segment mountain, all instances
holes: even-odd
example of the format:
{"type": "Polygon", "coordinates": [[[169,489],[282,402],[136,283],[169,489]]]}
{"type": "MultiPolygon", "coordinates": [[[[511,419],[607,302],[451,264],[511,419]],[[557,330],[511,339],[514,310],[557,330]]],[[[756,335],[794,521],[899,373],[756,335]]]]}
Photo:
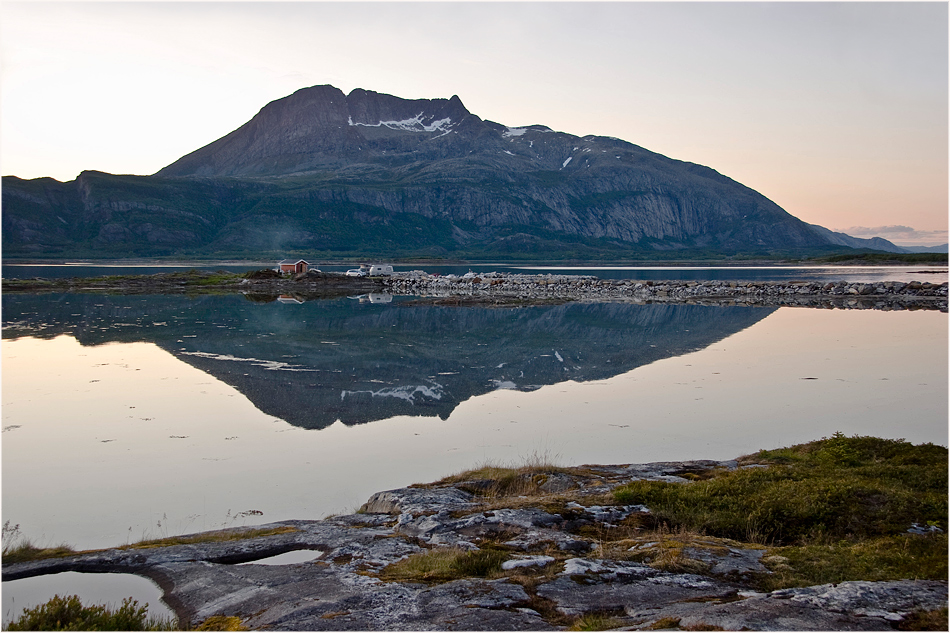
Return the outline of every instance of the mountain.
{"type": "Polygon", "coordinates": [[[811,224],[810,226],[817,232],[828,240],[830,243],[857,249],[866,249],[897,253],[903,253],[916,252],[906,248],[900,247],[885,239],[880,237],[866,238],[856,238],[841,232],[836,232],[817,225],[811,224]]]}
{"type": "Polygon", "coordinates": [[[671,159],[614,137],[572,136],[538,124],[514,128],[482,119],[468,111],[459,98],[409,100],[359,89],[347,95],[333,86],[313,86],[268,104],[245,125],[149,176],[115,175],[86,171],[74,181],[3,179],[3,247],[5,256],[135,256],[280,257],[297,253],[316,259],[341,256],[542,259],[640,259],[700,256],[829,253],[851,248],[830,232],[800,221],[758,193],[705,166],[671,159]]]}

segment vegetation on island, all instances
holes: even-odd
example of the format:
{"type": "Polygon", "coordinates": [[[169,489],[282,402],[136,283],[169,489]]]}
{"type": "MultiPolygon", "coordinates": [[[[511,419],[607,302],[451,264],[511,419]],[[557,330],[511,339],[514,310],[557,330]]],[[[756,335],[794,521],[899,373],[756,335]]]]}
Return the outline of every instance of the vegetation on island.
{"type": "MultiPolygon", "coordinates": [[[[712,567],[705,553],[744,552],[765,566],[735,578],[743,586],[762,591],[849,581],[948,580],[948,449],[931,443],[915,445],[904,440],[837,434],[791,447],[760,451],[738,459],[738,468],[699,468],[678,473],[682,481],[636,479],[595,496],[549,485],[563,475],[585,479],[602,477],[593,467],[561,467],[544,455],[535,455],[520,466],[484,465],[420,487],[456,486],[474,494],[483,513],[503,508],[539,508],[577,526],[564,529],[595,545],[588,558],[639,562],[667,572],[709,574],[712,567]],[[583,506],[647,506],[650,512],[634,512],[625,519],[611,523],[585,521],[583,506]]],[[[515,535],[502,532],[479,539],[478,548],[434,547],[407,557],[378,570],[359,571],[385,581],[436,584],[467,578],[505,578],[522,586],[531,598],[527,604],[550,623],[576,630],[600,630],[617,626],[616,614],[602,613],[568,616],[558,611],[554,603],[537,595],[535,588],[557,576],[567,559],[578,556],[551,543],[530,554],[549,556],[555,564],[502,569],[514,549],[505,543],[515,535]]],[[[98,607],[59,629],[64,612],[83,614],[77,598],[57,598],[24,614],[11,629],[80,630],[89,622],[106,622],[103,628],[136,630],[143,614],[134,602],[124,604],[115,617],[98,607]]],[[[913,614],[898,623],[901,630],[947,630],[947,608],[913,614]]],[[[79,554],[68,548],[12,548],[4,545],[3,564],[45,557],[79,554]]],[[[207,541],[249,538],[293,529],[236,530],[214,533],[207,541]]],[[[205,539],[206,534],[146,541],[125,547],[157,547],[205,539]]],[[[197,630],[240,630],[241,622],[236,617],[204,622],[197,630]]]]}
{"type": "MultiPolygon", "coordinates": [[[[541,487],[559,475],[596,476],[588,467],[561,467],[536,455],[520,466],[484,465],[420,487],[455,485],[476,495],[481,512],[504,508],[540,508],[567,521],[583,517],[577,506],[646,504],[651,513],[635,513],[615,524],[582,524],[573,531],[597,545],[588,558],[641,562],[660,570],[676,573],[709,574],[712,566],[703,552],[751,551],[768,571],[743,575],[743,585],[762,591],[856,580],[878,581],[908,579],[947,580],[947,449],[941,446],[837,433],[817,441],[775,450],[765,450],[740,458],[738,470],[718,469],[679,473],[686,483],[640,480],[621,486],[604,495],[583,497],[574,492],[547,493],[541,487]]],[[[549,622],[575,630],[604,630],[618,626],[617,614],[595,613],[565,617],[552,602],[537,595],[533,588],[556,577],[566,559],[578,556],[554,545],[529,553],[552,557],[557,563],[540,567],[501,568],[512,548],[504,543],[514,535],[502,533],[480,540],[478,551],[442,546],[415,554],[384,568],[378,577],[387,581],[441,583],[471,577],[506,578],[523,586],[530,597],[529,605],[549,622]]],[[[900,623],[901,630],[947,630],[947,609],[914,613],[900,623]]],[[[670,621],[657,628],[679,628],[679,621],[670,621]]]]}
{"type": "Polygon", "coordinates": [[[862,265],[895,265],[928,264],[943,266],[948,266],[948,253],[902,253],[876,252],[861,252],[829,255],[814,258],[810,263],[819,264],[862,265]]]}
{"type": "Polygon", "coordinates": [[[760,586],[766,590],[856,580],[947,579],[947,448],[931,444],[914,445],[905,441],[856,436],[848,438],[838,432],[829,438],[782,449],[760,451],[741,460],[747,466],[686,484],[638,480],[613,491],[615,502],[647,505],[651,510],[646,527],[728,539],[768,548],[763,562],[773,573],[760,579],[760,586]]]}
{"type": "MultiPolygon", "coordinates": [[[[537,460],[520,467],[487,465],[445,478],[433,485],[457,484],[480,497],[484,511],[505,507],[538,507],[568,519],[572,517],[571,501],[586,505],[646,505],[651,512],[634,514],[611,528],[582,527],[577,532],[598,542],[594,557],[638,561],[666,571],[708,573],[710,564],[690,557],[689,550],[736,548],[763,550],[761,560],[770,573],[753,578],[754,586],[763,591],[853,580],[948,579],[947,447],[930,444],[914,445],[901,439],[835,435],[788,448],[765,450],[739,459],[740,468],[681,473],[686,483],[640,480],[615,488],[608,496],[580,499],[573,493],[545,493],[540,486],[557,473],[584,474],[584,467],[566,468],[537,460]]],[[[389,567],[388,577],[433,582],[465,577],[463,557],[472,554],[447,548],[428,551],[389,567]]],[[[506,549],[498,542],[484,542],[481,550],[506,549]]],[[[561,559],[571,554],[552,549],[542,553],[561,559]]],[[[494,576],[503,576],[499,560],[494,576]]]]}

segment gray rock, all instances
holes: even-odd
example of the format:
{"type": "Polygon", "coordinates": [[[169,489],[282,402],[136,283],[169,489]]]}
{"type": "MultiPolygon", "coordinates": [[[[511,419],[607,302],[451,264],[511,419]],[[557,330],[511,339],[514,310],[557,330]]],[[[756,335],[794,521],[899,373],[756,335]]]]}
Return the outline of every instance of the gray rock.
{"type": "MultiPolygon", "coordinates": [[[[894,624],[915,610],[933,610],[947,605],[947,586],[945,582],[927,581],[897,581],[893,582],[846,582],[838,584],[776,591],[769,594],[753,594],[747,598],[728,602],[682,603],[662,607],[649,613],[648,620],[653,621],[662,618],[678,618],[682,627],[703,625],[720,627],[726,630],[823,630],[893,630],[894,624]]],[[[744,592],[736,595],[741,599],[744,592]]]]}
{"type": "Polygon", "coordinates": [[[382,513],[389,514],[450,511],[474,506],[471,494],[454,487],[433,489],[425,488],[405,488],[375,493],[359,510],[360,513],[382,513]]]}
{"type": "Polygon", "coordinates": [[[731,575],[735,574],[744,575],[756,573],[766,573],[770,571],[759,561],[765,553],[765,549],[717,548],[713,549],[688,547],[683,550],[684,556],[710,564],[710,573],[717,575],[731,575]]]}
{"type": "Polygon", "coordinates": [[[671,574],[658,571],[642,564],[580,559],[567,560],[564,572],[555,580],[537,587],[538,596],[554,601],[558,610],[567,615],[578,615],[591,612],[608,612],[622,610],[630,617],[640,618],[666,605],[687,601],[716,599],[735,593],[735,587],[727,583],[688,574],[671,574]]]}
{"type": "Polygon", "coordinates": [[[502,569],[509,570],[524,567],[543,567],[553,563],[555,559],[549,556],[516,556],[515,558],[505,561],[502,565],[502,569]]]}
{"type": "MultiPolygon", "coordinates": [[[[3,580],[69,571],[94,572],[130,572],[154,579],[163,589],[165,602],[175,610],[185,628],[215,615],[238,616],[247,627],[281,630],[552,630],[567,617],[591,613],[612,613],[623,628],[649,628],[662,618],[672,618],[684,626],[763,630],[887,630],[914,611],[935,609],[947,604],[946,581],[851,582],[762,593],[749,590],[748,574],[767,573],[760,561],[763,550],[722,545],[723,539],[696,540],[683,550],[684,557],[707,563],[708,575],[670,573],[636,562],[596,558],[597,543],[570,531],[580,523],[606,527],[644,508],[636,506],[587,506],[574,502],[560,515],[529,507],[481,510],[473,493],[446,486],[397,489],[373,495],[360,514],[339,516],[321,521],[286,521],[258,527],[289,528],[294,531],[240,540],[136,549],[110,549],[63,558],[2,566],[3,580]],[[512,578],[483,579],[467,578],[436,584],[388,581],[387,568],[413,555],[445,546],[474,550],[487,541],[494,549],[502,538],[510,549],[533,554],[509,553],[501,566],[512,578]],[[285,565],[252,564],[256,560],[301,548],[323,553],[314,561],[285,565]],[[546,620],[553,607],[562,619],[546,620]]],[[[637,478],[664,479],[715,468],[736,468],[735,462],[684,462],[658,464],[584,467],[583,474],[564,475],[562,482],[577,491],[611,488],[637,478]]],[[[640,549],[657,545],[643,542],[640,549]]]]}

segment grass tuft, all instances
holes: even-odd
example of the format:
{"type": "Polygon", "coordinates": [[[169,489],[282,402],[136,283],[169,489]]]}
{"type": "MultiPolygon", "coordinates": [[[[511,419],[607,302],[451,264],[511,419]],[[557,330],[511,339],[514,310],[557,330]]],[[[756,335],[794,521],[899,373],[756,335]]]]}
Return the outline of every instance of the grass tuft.
{"type": "Polygon", "coordinates": [[[389,581],[440,583],[465,578],[477,577],[490,578],[501,574],[501,564],[508,558],[504,551],[491,549],[470,551],[460,548],[439,548],[417,553],[383,568],[380,578],[389,581]]]}
{"type": "Polygon", "coordinates": [[[530,455],[522,456],[521,464],[502,464],[495,462],[487,462],[473,469],[463,471],[440,480],[436,485],[461,484],[459,488],[480,496],[490,498],[501,498],[525,496],[535,496],[545,494],[541,488],[552,475],[569,472],[567,468],[557,465],[557,456],[544,451],[536,451],[530,455]]]}
{"type": "Polygon", "coordinates": [[[911,614],[897,624],[897,629],[903,631],[948,631],[948,607],[943,608],[931,611],[920,611],[911,614]]]}
{"type": "Polygon", "coordinates": [[[4,546],[2,553],[2,564],[6,565],[10,564],[50,558],[60,558],[74,555],[78,553],[68,545],[64,544],[52,547],[38,547],[28,540],[24,540],[12,546],[4,546]]]}
{"type": "Polygon", "coordinates": [[[604,631],[614,629],[624,625],[624,621],[610,613],[590,612],[579,616],[571,625],[568,629],[570,631],[604,631]]]}
{"type": "Polygon", "coordinates": [[[290,526],[282,526],[275,528],[270,528],[239,530],[227,530],[208,532],[186,536],[174,536],[140,541],[129,545],[122,546],[116,549],[143,549],[168,546],[233,541],[296,532],[297,528],[290,526]]]}

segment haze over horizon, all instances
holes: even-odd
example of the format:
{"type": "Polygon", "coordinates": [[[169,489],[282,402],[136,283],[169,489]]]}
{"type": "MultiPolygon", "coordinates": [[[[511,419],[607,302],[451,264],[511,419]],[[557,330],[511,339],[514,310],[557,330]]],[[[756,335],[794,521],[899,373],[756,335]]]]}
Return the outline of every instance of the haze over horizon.
{"type": "Polygon", "coordinates": [[[798,218],[858,237],[878,235],[903,246],[947,242],[948,174],[948,5],[942,2],[749,3],[405,2],[4,2],[0,8],[0,100],[0,169],[4,175],[72,180],[84,169],[148,175],[237,128],[267,103],[307,86],[330,83],[346,92],[358,87],[404,98],[446,98],[457,95],[476,116],[514,127],[538,123],[569,134],[613,136],[676,159],[703,164],[763,194],[798,218]]]}

